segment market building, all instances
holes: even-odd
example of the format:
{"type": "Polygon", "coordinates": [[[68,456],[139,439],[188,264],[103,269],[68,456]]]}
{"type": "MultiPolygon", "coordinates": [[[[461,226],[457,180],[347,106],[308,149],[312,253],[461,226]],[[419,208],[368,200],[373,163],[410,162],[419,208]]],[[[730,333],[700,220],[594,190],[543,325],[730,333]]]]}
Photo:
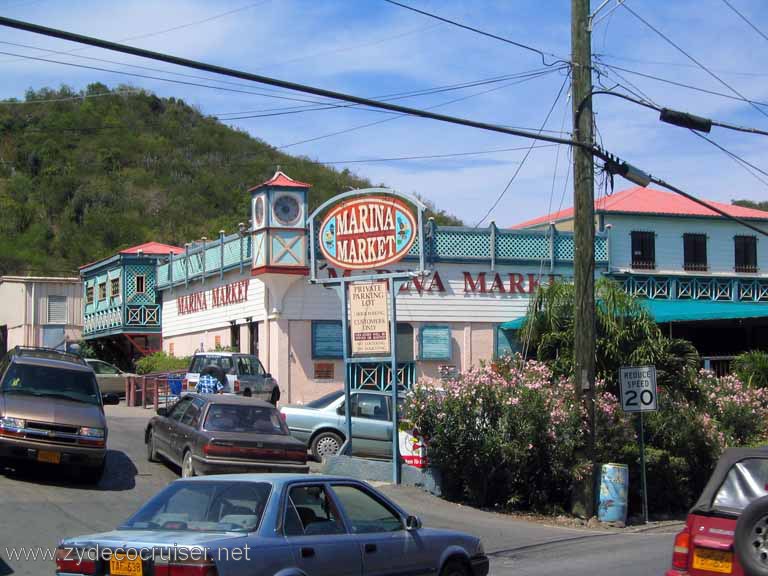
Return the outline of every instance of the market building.
{"type": "MultiPolygon", "coordinates": [[[[144,262],[146,277],[156,292],[146,305],[158,310],[159,320],[148,327],[156,346],[177,357],[227,347],[258,355],[266,370],[278,380],[285,402],[307,402],[341,386],[344,380],[340,299],[335,289],[309,283],[309,184],[299,182],[278,171],[271,179],[251,190],[250,226],[241,225],[236,233],[188,245],[183,249],[159,246],[152,255],[156,263],[144,262]]],[[[694,341],[708,366],[726,371],[729,358],[744,350],[768,347],[768,248],[751,230],[672,193],[635,187],[596,201],[596,277],[609,276],[640,297],[666,332],[694,341]]],[[[537,285],[572,278],[574,257],[573,210],[569,209],[524,223],[512,229],[444,227],[431,220],[423,224],[427,274],[404,285],[396,297],[399,382],[406,386],[421,378],[445,378],[520,347],[518,333],[537,285]]],[[[107,311],[88,308],[88,288],[100,289],[94,275],[101,277],[131,255],[122,255],[85,268],[86,335],[134,333],[136,327],[126,299],[115,318],[116,325],[92,328],[93,314],[107,311]]],[[[352,386],[386,388],[391,380],[388,364],[351,365],[349,377],[352,386]]],[[[768,213],[718,203],[729,213],[768,229],[768,213]]],[[[322,278],[365,274],[363,252],[358,270],[344,270],[320,258],[318,269],[322,278]]],[[[421,238],[417,238],[406,257],[390,267],[393,271],[418,268],[421,238]]],[[[375,250],[383,247],[372,244],[352,249],[375,250]]],[[[373,225],[343,222],[344,227],[373,225]]]]}
{"type": "Polygon", "coordinates": [[[10,349],[16,346],[46,347],[60,349],[66,349],[81,339],[83,323],[82,316],[82,291],[79,278],[55,277],[3,276],[0,279],[0,359],[10,349]]]}

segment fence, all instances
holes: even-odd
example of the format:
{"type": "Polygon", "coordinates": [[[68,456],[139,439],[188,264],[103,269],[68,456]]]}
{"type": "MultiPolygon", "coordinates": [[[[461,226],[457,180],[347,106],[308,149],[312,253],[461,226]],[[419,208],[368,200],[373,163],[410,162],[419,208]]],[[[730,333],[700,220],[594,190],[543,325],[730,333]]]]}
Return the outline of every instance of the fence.
{"type": "Polygon", "coordinates": [[[133,376],[128,378],[126,384],[126,402],[127,406],[157,409],[162,406],[166,406],[176,400],[185,388],[184,376],[186,371],[169,372],[149,374],[141,376],[133,376]]]}

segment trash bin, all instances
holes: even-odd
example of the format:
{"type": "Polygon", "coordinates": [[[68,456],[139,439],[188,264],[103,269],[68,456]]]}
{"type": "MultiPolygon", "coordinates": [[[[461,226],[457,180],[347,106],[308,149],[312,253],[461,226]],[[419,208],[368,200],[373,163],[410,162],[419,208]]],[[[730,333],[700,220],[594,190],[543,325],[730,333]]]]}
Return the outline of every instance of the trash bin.
{"type": "Polygon", "coordinates": [[[167,380],[170,395],[175,396],[180,396],[182,389],[182,383],[183,377],[180,375],[169,374],[167,380]]]}
{"type": "Polygon", "coordinates": [[[602,522],[626,522],[627,514],[628,488],[628,467],[623,464],[608,463],[601,466],[598,502],[598,520],[602,522]]]}

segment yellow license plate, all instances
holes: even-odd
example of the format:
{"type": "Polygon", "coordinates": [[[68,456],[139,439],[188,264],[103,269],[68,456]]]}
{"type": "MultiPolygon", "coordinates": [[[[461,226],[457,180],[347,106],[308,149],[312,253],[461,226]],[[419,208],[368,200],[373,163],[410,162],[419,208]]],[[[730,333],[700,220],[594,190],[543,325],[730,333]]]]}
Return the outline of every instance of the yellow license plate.
{"type": "Polygon", "coordinates": [[[699,570],[703,570],[720,573],[729,574],[732,572],[733,564],[733,556],[732,552],[701,548],[694,548],[693,568],[699,570]]]}
{"type": "Polygon", "coordinates": [[[59,464],[61,460],[61,455],[59,452],[45,451],[38,451],[37,456],[37,460],[40,462],[44,462],[48,463],[59,464]]]}
{"type": "Polygon", "coordinates": [[[141,558],[129,559],[122,555],[115,555],[110,560],[110,576],[141,576],[143,575],[141,558]]]}

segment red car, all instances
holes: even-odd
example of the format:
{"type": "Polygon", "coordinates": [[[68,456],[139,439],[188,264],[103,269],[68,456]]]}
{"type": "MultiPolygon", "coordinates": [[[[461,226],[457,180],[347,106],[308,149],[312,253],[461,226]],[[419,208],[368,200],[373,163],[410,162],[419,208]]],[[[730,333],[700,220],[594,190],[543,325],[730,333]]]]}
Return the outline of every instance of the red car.
{"type": "Polygon", "coordinates": [[[768,483],[768,447],[758,448],[733,448],[725,451],[697,502],[688,515],[685,528],[675,536],[671,569],[666,572],[666,576],[717,576],[725,574],[737,576],[768,576],[768,483]]]}

